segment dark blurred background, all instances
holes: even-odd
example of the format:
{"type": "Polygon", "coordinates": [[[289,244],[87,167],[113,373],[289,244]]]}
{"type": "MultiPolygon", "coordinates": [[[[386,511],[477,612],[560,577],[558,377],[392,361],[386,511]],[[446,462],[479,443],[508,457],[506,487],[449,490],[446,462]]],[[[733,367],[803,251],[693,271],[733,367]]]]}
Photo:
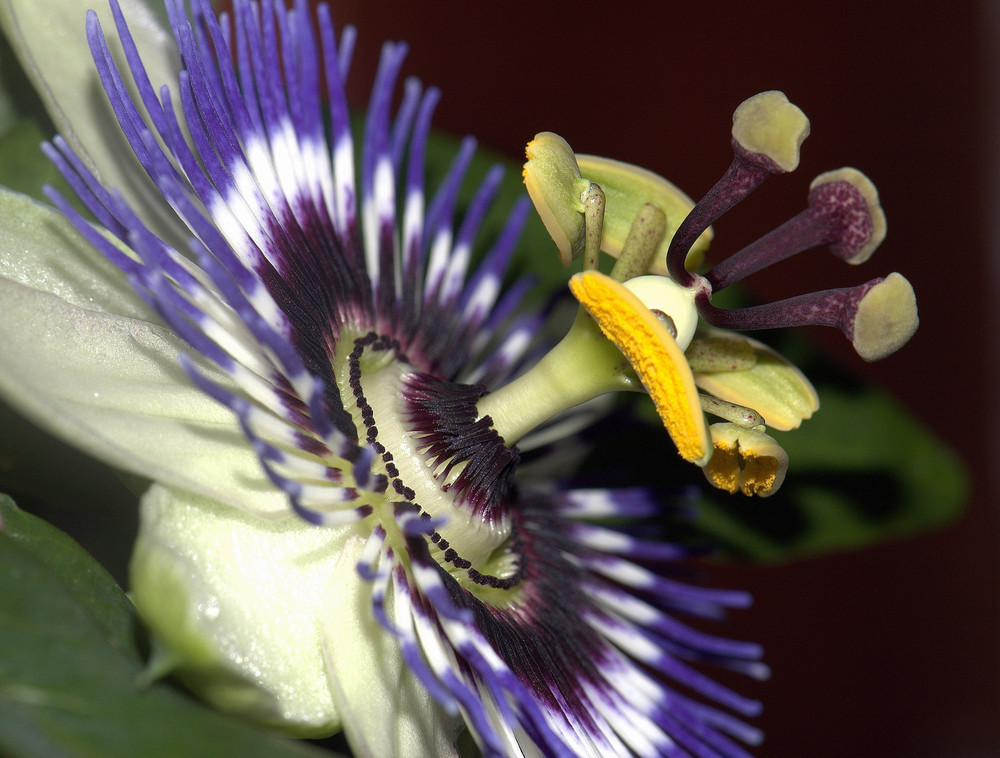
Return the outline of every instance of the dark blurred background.
{"type": "Polygon", "coordinates": [[[604,154],[652,168],[697,197],[717,179],[730,160],[728,143],[732,109],[745,98],[763,89],[781,89],[808,114],[813,127],[796,174],[770,181],[757,195],[717,224],[715,249],[730,253],[804,207],[809,180],[822,171],[854,164],[878,185],[890,227],[888,239],[865,267],[851,270],[827,255],[805,256],[748,282],[748,289],[765,301],[832,286],[848,286],[898,269],[912,281],[920,304],[921,328],[905,350],[879,364],[864,365],[838,333],[817,330],[813,337],[845,369],[888,389],[965,458],[974,476],[970,503],[962,519],[940,530],[873,548],[772,567],[727,567],[711,573],[715,582],[752,589],[756,607],[735,617],[728,632],[764,643],[773,678],[748,688],[767,703],[760,723],[768,735],[759,756],[921,756],[972,758],[1000,755],[1000,573],[997,500],[998,434],[990,425],[997,417],[997,310],[997,227],[991,208],[1000,208],[1000,5],[992,0],[900,3],[853,2],[557,3],[394,3],[350,0],[334,3],[336,19],[360,28],[354,103],[363,105],[382,39],[408,39],[412,50],[405,70],[445,90],[435,125],[453,133],[474,132],[483,145],[520,161],[524,143],[540,130],[558,131],[579,151],[604,154]]]}

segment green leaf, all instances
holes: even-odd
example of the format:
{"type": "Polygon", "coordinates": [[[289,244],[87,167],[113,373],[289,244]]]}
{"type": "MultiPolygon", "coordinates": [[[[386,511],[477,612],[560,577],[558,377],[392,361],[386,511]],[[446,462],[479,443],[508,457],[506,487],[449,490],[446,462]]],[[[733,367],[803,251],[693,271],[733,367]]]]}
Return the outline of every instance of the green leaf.
{"type": "Polygon", "coordinates": [[[51,134],[55,130],[42,105],[5,36],[0,33],[0,136],[16,123],[25,120],[33,121],[39,124],[39,128],[51,134]]]}
{"type": "Polygon", "coordinates": [[[309,746],[267,734],[209,710],[164,683],[142,688],[135,683],[143,668],[130,602],[103,569],[66,535],[16,507],[9,497],[0,496],[0,649],[6,652],[0,658],[0,754],[8,758],[170,758],[187,755],[230,755],[251,758],[305,758],[331,755],[309,746]]]}
{"type": "Polygon", "coordinates": [[[923,427],[895,401],[883,393],[870,389],[850,389],[820,384],[821,410],[798,430],[773,435],[789,454],[790,468],[783,487],[774,497],[757,501],[714,495],[703,499],[698,525],[734,553],[767,562],[849,549],[904,536],[944,523],[959,514],[968,493],[966,471],[955,453],[923,427]]]}
{"type": "Polygon", "coordinates": [[[40,189],[46,184],[58,184],[63,191],[64,196],[68,195],[61,176],[50,161],[41,153],[40,144],[47,137],[36,122],[26,119],[21,119],[10,125],[0,138],[0,185],[42,201],[47,201],[40,189]]]}
{"type": "Polygon", "coordinates": [[[53,185],[66,197],[70,198],[76,207],[80,207],[68,185],[41,150],[41,142],[54,136],[54,128],[4,35],[0,34],[0,185],[42,201],[46,200],[42,190],[45,184],[53,185]]]}

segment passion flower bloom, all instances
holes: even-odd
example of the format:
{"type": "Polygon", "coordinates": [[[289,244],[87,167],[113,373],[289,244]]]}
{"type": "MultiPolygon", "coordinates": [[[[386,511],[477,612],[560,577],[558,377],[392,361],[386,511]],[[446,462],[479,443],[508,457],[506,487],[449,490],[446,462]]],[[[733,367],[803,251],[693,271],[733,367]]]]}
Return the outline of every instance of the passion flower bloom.
{"type": "Polygon", "coordinates": [[[821,182],[806,214],[702,276],[687,271],[685,260],[717,216],[796,155],[805,126],[773,92],[749,101],[734,127],[735,166],[697,206],[666,182],[634,167],[576,156],[556,137],[540,136],[529,148],[527,186],[566,260],[586,257],[569,286],[582,307],[568,335],[540,358],[543,313],[527,303],[528,280],[505,285],[507,266],[530,205],[521,201],[492,241],[479,233],[502,176],[491,170],[463,212],[457,196],[474,148],[465,140],[446,178],[432,191],[423,184],[425,147],[438,92],[407,80],[398,108],[392,101],[406,47],[385,45],[363,129],[353,127],[343,91],[355,35],[348,29],[337,38],[326,8],[237,2],[232,15],[217,20],[206,0],[194,0],[190,20],[179,0],[168,2],[172,41],[138,5],[110,2],[111,41],[97,12],[87,13],[85,37],[118,128],[112,130],[77,73],[50,54],[63,15],[34,0],[5,0],[4,26],[64,134],[45,148],[96,224],[54,191],[49,196],[89,247],[47,208],[3,192],[0,388],[19,408],[94,455],[154,481],[141,500],[141,526],[131,570],[132,596],[157,646],[150,673],[172,672],[217,707],[299,734],[323,736],[342,727],[360,755],[457,755],[456,739],[464,727],[485,755],[741,755],[761,734],[743,721],[761,706],[708,678],[704,664],[765,677],[759,645],[711,636],[678,617],[713,617],[750,603],[746,593],[689,586],[672,577],[687,548],[640,537],[644,522],[660,521],[682,501],[642,489],[573,489],[543,452],[554,444],[565,448],[594,414],[588,402],[615,390],[647,391],[683,457],[703,467],[718,486],[766,494],[779,487],[787,460],[761,427],[793,428],[816,408],[805,377],[756,342],[698,330],[698,313],[718,328],[755,328],[816,322],[839,324],[867,357],[878,357],[903,343],[917,323],[908,286],[880,282],[744,311],[717,311],[711,292],[807,246],[830,245],[855,263],[878,236],[878,208],[850,177],[821,182]],[[601,248],[620,256],[609,276],[597,271],[601,248]],[[525,477],[518,470],[523,455],[549,478],[525,477]],[[702,407],[728,421],[708,429],[702,407]],[[485,256],[473,265],[475,244],[488,242],[485,256]]]}

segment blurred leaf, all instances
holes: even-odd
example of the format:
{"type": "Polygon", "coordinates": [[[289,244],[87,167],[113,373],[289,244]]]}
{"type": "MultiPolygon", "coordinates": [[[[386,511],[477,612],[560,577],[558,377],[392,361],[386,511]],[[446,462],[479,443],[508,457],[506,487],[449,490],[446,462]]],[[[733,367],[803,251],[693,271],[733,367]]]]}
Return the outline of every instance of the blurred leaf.
{"type": "MultiPolygon", "coordinates": [[[[958,516],[967,496],[967,473],[955,453],[889,396],[868,386],[817,381],[822,409],[796,431],[772,433],[789,454],[790,466],[782,489],[770,498],[750,498],[711,489],[698,470],[680,459],[645,397],[638,396],[625,401],[625,411],[606,420],[589,433],[595,445],[580,469],[583,486],[652,486],[672,501],[693,502],[694,515],[666,521],[646,537],[713,546],[722,558],[766,562],[779,562],[851,549],[896,539],[938,526],[958,516]]],[[[806,372],[812,378],[837,375],[834,368],[822,364],[809,366],[806,372]]]]}
{"type": "Polygon", "coordinates": [[[46,184],[54,185],[65,197],[75,198],[68,185],[40,149],[41,142],[54,134],[54,127],[4,36],[0,34],[0,184],[41,201],[47,201],[41,189],[46,184]]]}
{"type": "Polygon", "coordinates": [[[98,564],[66,535],[16,507],[8,497],[0,495],[0,648],[8,652],[0,658],[0,754],[8,758],[170,758],[187,755],[229,755],[250,758],[305,758],[331,755],[308,746],[261,732],[217,714],[162,683],[141,689],[135,682],[144,665],[135,640],[135,618],[127,598],[98,564]]]}
{"type": "MultiPolygon", "coordinates": [[[[63,179],[50,161],[45,157],[40,148],[40,144],[47,136],[35,121],[22,119],[12,124],[0,137],[0,184],[44,202],[48,202],[40,189],[46,184],[59,184],[63,189],[63,179]]],[[[68,187],[62,193],[68,197],[68,187]]]]}
{"type": "Polygon", "coordinates": [[[822,406],[819,412],[797,431],[773,434],[790,456],[790,469],[783,488],[772,498],[757,500],[730,498],[715,493],[703,499],[698,525],[733,553],[768,562],[853,548],[924,530],[956,517],[966,501],[967,476],[958,456],[888,396],[870,388],[848,389],[819,385],[822,406]]]}
{"type": "Polygon", "coordinates": [[[5,37],[0,34],[0,135],[2,135],[16,123],[23,120],[33,120],[48,124],[51,133],[51,123],[45,114],[42,106],[5,37]]]}
{"type": "Polygon", "coordinates": [[[770,433],[788,452],[790,463],[785,482],[777,494],[768,498],[750,498],[713,490],[666,445],[662,425],[641,397],[633,402],[637,421],[601,440],[594,454],[601,466],[656,473],[651,485],[677,493],[682,483],[697,485],[695,518],[666,526],[663,537],[705,543],[717,547],[723,557],[762,562],[777,562],[857,548],[911,535],[948,522],[960,514],[967,500],[968,475],[958,455],[887,394],[844,377],[832,365],[818,359],[805,343],[795,339],[782,353],[792,356],[816,384],[822,408],[796,431],[770,433]]]}
{"type": "Polygon", "coordinates": [[[138,527],[138,496],[146,487],[131,492],[122,481],[122,475],[46,432],[12,409],[0,399],[0,492],[6,492],[27,511],[68,533],[102,566],[121,583],[125,581],[132,543],[138,527]],[[53,461],[58,461],[58,476],[52,476],[53,461]]]}

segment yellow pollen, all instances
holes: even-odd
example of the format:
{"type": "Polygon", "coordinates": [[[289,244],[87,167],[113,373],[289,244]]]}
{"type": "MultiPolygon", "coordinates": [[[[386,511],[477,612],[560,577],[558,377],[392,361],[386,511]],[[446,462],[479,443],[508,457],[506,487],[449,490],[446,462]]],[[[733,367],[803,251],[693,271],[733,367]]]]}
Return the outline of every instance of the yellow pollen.
{"type": "Polygon", "coordinates": [[[659,415],[683,459],[704,466],[712,455],[712,447],[692,373],[681,350],[662,322],[631,292],[621,284],[596,271],[587,271],[573,276],[569,283],[572,293],[596,322],[604,335],[619,349],[631,365],[652,399],[659,415]]]}
{"type": "Polygon", "coordinates": [[[768,456],[759,457],[752,451],[717,442],[715,451],[705,471],[714,486],[732,494],[740,490],[747,496],[770,494],[775,485],[778,471],[778,460],[768,456]]]}
{"type": "Polygon", "coordinates": [[[713,486],[731,493],[740,491],[747,496],[769,497],[782,486],[788,463],[788,456],[776,441],[760,429],[746,429],[731,423],[723,422],[712,425],[709,430],[715,449],[710,461],[703,469],[706,477],[713,486]]]}
{"type": "Polygon", "coordinates": [[[716,442],[714,454],[704,470],[712,485],[718,489],[734,494],[740,489],[740,471],[738,451],[734,447],[716,442]]]}

